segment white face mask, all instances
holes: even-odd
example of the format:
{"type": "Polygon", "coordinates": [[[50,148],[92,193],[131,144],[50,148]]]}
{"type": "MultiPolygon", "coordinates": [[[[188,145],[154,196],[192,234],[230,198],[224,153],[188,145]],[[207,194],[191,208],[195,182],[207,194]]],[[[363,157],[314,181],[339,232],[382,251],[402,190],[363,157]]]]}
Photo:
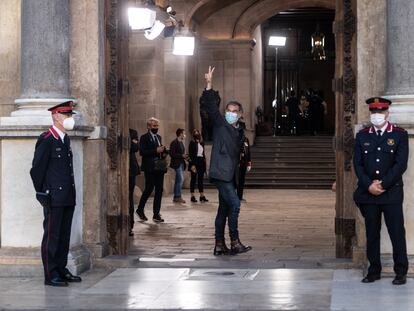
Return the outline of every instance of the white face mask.
{"type": "Polygon", "coordinates": [[[380,113],[373,113],[372,115],[371,113],[370,119],[371,123],[375,126],[380,126],[384,125],[385,121],[385,115],[380,113]]]}
{"type": "Polygon", "coordinates": [[[63,122],[63,124],[62,124],[65,130],[73,130],[75,123],[75,121],[73,117],[68,117],[70,118],[66,118],[63,122]]]}

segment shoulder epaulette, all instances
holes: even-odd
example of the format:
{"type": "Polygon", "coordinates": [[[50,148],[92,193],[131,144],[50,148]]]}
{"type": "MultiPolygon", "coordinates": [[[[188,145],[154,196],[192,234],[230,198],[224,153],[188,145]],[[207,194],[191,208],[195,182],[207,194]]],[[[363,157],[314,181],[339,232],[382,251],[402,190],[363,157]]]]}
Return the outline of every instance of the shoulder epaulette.
{"type": "Polygon", "coordinates": [[[43,132],[40,136],[41,137],[44,139],[46,139],[51,136],[51,134],[48,130],[47,132],[43,132]]]}
{"type": "Polygon", "coordinates": [[[358,132],[361,133],[369,132],[370,128],[371,127],[366,127],[364,128],[363,128],[358,132]]]}
{"type": "Polygon", "coordinates": [[[404,128],[396,126],[395,127],[394,125],[393,130],[396,131],[406,132],[406,130],[404,128]]]}

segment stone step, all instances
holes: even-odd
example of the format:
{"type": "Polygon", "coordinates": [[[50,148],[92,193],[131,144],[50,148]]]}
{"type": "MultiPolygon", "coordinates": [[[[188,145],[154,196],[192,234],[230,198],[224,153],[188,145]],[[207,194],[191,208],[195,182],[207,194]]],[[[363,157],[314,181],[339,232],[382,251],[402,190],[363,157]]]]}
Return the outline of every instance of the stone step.
{"type": "Polygon", "coordinates": [[[318,172],[335,172],[335,167],[329,166],[293,166],[275,165],[270,168],[266,166],[263,166],[259,164],[253,164],[253,167],[250,173],[270,173],[277,172],[275,173],[282,172],[307,172],[311,173],[318,172]]]}
{"type": "Polygon", "coordinates": [[[274,172],[255,172],[251,171],[247,176],[246,178],[248,179],[257,178],[282,178],[287,176],[291,176],[295,177],[299,179],[303,177],[315,176],[319,177],[323,179],[332,177],[335,178],[335,171],[331,171],[321,172],[320,171],[316,172],[284,172],[272,171],[274,172]]]}
{"type": "Polygon", "coordinates": [[[253,165],[255,162],[260,162],[260,164],[265,165],[270,165],[284,163],[289,164],[301,164],[305,163],[314,164],[331,164],[335,165],[335,160],[330,158],[324,159],[312,159],[292,158],[287,157],[282,159],[274,158],[252,158],[253,165]]]}

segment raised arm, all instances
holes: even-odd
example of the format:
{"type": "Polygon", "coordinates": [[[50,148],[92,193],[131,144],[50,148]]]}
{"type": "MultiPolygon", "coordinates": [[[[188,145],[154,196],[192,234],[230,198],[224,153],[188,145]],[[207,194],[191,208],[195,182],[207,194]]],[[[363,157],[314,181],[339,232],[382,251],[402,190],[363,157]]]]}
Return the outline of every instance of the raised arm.
{"type": "Polygon", "coordinates": [[[210,66],[209,67],[209,71],[205,74],[206,84],[206,88],[204,91],[200,100],[200,108],[206,112],[211,120],[215,126],[223,125],[225,121],[222,115],[219,110],[218,105],[219,98],[217,93],[212,88],[213,75],[215,68],[210,66]]]}

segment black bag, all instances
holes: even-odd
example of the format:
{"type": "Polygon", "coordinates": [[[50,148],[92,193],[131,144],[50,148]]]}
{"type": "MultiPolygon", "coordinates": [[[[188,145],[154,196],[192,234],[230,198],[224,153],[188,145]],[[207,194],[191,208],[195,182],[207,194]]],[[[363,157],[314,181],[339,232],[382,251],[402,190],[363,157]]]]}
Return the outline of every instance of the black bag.
{"type": "Polygon", "coordinates": [[[50,199],[50,194],[46,192],[36,192],[36,198],[39,202],[44,208],[48,208],[50,207],[50,203],[51,197],[50,199]]]}
{"type": "Polygon", "coordinates": [[[154,158],[154,171],[157,172],[167,172],[167,160],[164,158],[158,159],[160,158],[156,158],[155,160],[154,158]]]}

